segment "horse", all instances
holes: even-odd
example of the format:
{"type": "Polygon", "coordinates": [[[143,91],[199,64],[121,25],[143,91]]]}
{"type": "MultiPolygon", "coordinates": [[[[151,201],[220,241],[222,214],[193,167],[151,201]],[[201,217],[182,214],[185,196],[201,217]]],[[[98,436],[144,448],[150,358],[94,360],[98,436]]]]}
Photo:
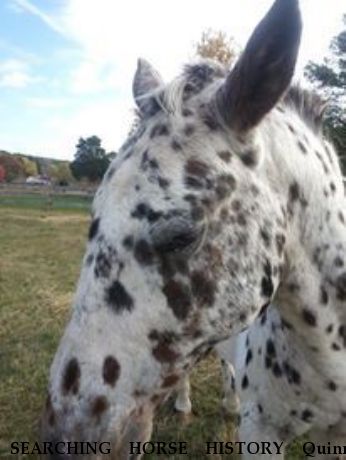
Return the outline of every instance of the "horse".
{"type": "MultiPolygon", "coordinates": [[[[142,457],[129,451],[130,442],[145,442],[150,439],[155,411],[174,389],[178,388],[198,361],[213,347],[231,337],[234,344],[228,358],[234,364],[241,405],[240,440],[286,443],[307,432],[320,443],[329,443],[333,448],[323,459],[335,459],[334,449],[346,436],[346,338],[345,201],[342,175],[334,148],[321,134],[321,121],[325,105],[320,99],[292,85],[302,27],[298,0],[277,0],[256,28],[232,70],[207,60],[187,65],[179,76],[167,84],[147,61],[139,60],[133,83],[133,92],[140,116],[138,126],[113,160],[95,196],[88,239],[70,319],[61,340],[50,371],[48,395],[42,421],[42,438],[49,441],[110,441],[112,459],[122,460],[142,457]]],[[[284,459],[284,452],[260,454],[257,458],[284,459]]],[[[52,458],[74,458],[70,456],[54,454],[52,458]]]]}

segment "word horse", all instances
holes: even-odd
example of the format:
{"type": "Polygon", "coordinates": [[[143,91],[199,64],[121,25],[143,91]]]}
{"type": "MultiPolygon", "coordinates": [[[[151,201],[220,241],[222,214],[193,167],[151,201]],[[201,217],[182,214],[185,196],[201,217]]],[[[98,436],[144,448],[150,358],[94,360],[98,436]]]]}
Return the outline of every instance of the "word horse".
{"type": "MultiPolygon", "coordinates": [[[[240,333],[230,360],[235,365],[242,407],[240,440],[286,442],[310,430],[319,441],[336,445],[346,438],[346,268],[345,203],[343,182],[336,156],[331,146],[322,139],[318,128],[324,106],[318,100],[290,86],[300,42],[301,24],[298,0],[277,0],[255,30],[237,64],[229,71],[214,63],[206,62],[187,66],[181,76],[166,85],[147,62],[139,61],[133,84],[134,95],[140,114],[138,129],[127,141],[111,165],[95,197],[88,243],[70,319],[51,367],[49,390],[43,422],[43,439],[50,441],[107,441],[111,443],[111,459],[130,459],[129,443],[149,441],[155,409],[186,376],[198,360],[219,342],[240,333]]],[[[269,458],[283,458],[282,452],[269,458]]]]}

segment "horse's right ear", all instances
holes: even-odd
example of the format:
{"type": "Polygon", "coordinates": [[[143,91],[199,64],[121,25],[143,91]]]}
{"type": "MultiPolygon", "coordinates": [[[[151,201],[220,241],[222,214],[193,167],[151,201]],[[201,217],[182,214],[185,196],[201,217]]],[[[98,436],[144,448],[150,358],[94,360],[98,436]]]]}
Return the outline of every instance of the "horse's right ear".
{"type": "Polygon", "coordinates": [[[140,58],[138,61],[132,87],[134,99],[141,113],[149,116],[155,113],[160,108],[152,94],[163,84],[163,80],[157,71],[144,59],[140,58]]]}
{"type": "Polygon", "coordinates": [[[261,120],[277,103],[289,85],[294,72],[299,46],[302,28],[298,0],[276,0],[272,7],[256,28],[250,38],[242,55],[223,85],[216,94],[216,104],[218,112],[229,127],[238,131],[245,132],[256,126],[261,120]]]}

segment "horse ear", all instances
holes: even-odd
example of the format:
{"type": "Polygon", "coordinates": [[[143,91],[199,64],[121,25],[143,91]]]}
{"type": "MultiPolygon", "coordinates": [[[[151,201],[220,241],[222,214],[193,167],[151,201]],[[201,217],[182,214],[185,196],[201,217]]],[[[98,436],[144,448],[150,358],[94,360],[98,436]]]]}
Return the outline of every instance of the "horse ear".
{"type": "Polygon", "coordinates": [[[140,58],[137,63],[137,67],[134,78],[132,88],[135,101],[142,114],[147,115],[151,115],[159,109],[159,106],[156,101],[151,95],[157,88],[163,84],[163,80],[156,70],[144,59],[140,58]]]}
{"type": "Polygon", "coordinates": [[[298,0],[276,0],[272,7],[256,28],[249,40],[244,51],[222,87],[218,91],[216,95],[216,102],[218,111],[227,125],[236,130],[245,132],[257,125],[264,116],[274,107],[289,85],[293,75],[298,53],[302,26],[298,0]]]}

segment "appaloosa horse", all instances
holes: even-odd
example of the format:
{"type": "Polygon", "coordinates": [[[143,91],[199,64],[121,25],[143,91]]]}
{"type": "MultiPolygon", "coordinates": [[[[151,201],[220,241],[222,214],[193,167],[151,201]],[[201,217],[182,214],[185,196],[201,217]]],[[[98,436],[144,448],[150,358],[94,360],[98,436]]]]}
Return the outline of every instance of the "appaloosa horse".
{"type": "MultiPolygon", "coordinates": [[[[244,441],[287,441],[310,430],[319,443],[346,443],[346,241],[344,188],[336,154],[319,132],[323,105],[318,99],[290,86],[302,32],[298,0],[276,0],[272,8],[255,30],[238,62],[230,73],[215,63],[206,62],[187,66],[182,75],[166,86],[146,61],[140,59],[132,89],[141,115],[138,129],[127,141],[111,165],[95,197],[88,243],[71,317],[52,365],[46,409],[43,421],[43,437],[47,440],[78,441],[112,441],[112,459],[129,459],[129,441],[150,440],[154,410],[188,373],[198,360],[215,344],[242,331],[230,360],[235,364],[242,405],[240,439],[244,441]]],[[[283,458],[283,454],[269,455],[265,458],[283,458]]]]}

